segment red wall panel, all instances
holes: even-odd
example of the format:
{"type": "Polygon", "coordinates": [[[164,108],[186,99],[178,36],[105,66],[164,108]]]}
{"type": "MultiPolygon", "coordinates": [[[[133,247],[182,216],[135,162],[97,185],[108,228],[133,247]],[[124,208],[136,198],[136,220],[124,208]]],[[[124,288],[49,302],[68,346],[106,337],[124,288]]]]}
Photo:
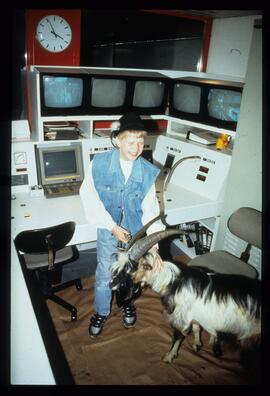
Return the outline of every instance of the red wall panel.
{"type": "Polygon", "coordinates": [[[26,26],[26,58],[27,69],[31,65],[44,65],[67,66],[80,66],[81,18],[81,10],[67,9],[55,9],[51,10],[47,9],[36,9],[32,10],[26,10],[25,18],[26,26]],[[36,39],[36,27],[39,21],[46,15],[58,15],[64,17],[70,25],[72,29],[72,41],[66,50],[56,53],[51,53],[43,48],[36,39]]]}
{"type": "Polygon", "coordinates": [[[80,66],[81,33],[81,10],[69,9],[31,9],[25,11],[26,50],[27,87],[28,116],[28,120],[31,120],[30,92],[29,85],[29,69],[31,65],[71,66],[80,66]],[[36,38],[36,28],[39,21],[46,15],[57,15],[61,16],[70,24],[72,31],[72,40],[69,46],[62,52],[53,53],[46,50],[40,45],[36,38]]]}

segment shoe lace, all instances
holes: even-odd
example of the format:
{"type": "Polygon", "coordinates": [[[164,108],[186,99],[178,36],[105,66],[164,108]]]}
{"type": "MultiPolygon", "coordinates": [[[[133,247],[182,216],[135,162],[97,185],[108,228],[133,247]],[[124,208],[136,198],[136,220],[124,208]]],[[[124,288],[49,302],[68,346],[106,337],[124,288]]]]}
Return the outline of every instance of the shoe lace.
{"type": "Polygon", "coordinates": [[[106,316],[100,315],[97,313],[91,318],[91,323],[95,326],[99,327],[105,322],[106,318],[106,316]]]}
{"type": "Polygon", "coordinates": [[[127,306],[126,306],[122,308],[124,315],[130,317],[128,316],[132,316],[136,314],[136,310],[135,306],[131,305],[127,306]]]}

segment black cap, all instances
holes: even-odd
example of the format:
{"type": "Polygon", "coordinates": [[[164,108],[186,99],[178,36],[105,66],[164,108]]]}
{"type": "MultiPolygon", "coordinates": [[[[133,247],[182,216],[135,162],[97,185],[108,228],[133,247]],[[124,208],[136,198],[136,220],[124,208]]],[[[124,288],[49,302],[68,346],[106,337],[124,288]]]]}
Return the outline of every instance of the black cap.
{"type": "Polygon", "coordinates": [[[135,130],[144,131],[145,127],[140,117],[137,112],[129,112],[124,115],[117,121],[112,123],[111,128],[112,131],[114,131],[114,135],[116,136],[121,132],[128,130],[135,130]]]}

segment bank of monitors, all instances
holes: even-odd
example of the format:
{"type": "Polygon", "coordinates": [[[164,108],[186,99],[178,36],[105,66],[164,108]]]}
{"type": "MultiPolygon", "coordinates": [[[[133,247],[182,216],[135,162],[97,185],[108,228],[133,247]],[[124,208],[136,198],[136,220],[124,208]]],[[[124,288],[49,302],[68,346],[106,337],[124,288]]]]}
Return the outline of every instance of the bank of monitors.
{"type": "Polygon", "coordinates": [[[40,96],[41,116],[103,115],[121,115],[129,111],[136,111],[141,115],[168,114],[175,117],[217,127],[235,131],[239,117],[242,94],[242,87],[231,86],[218,82],[193,81],[185,79],[175,79],[154,77],[117,75],[102,75],[86,73],[63,73],[41,72],[40,77],[40,96]]]}
{"type": "Polygon", "coordinates": [[[214,84],[180,80],[171,82],[170,93],[170,99],[169,114],[179,118],[230,130],[236,130],[237,124],[239,117],[242,94],[242,88],[240,87],[230,86],[218,84],[214,84]]]}
{"type": "Polygon", "coordinates": [[[167,80],[163,79],[123,76],[103,75],[81,74],[72,74],[71,73],[40,73],[40,96],[41,116],[99,115],[112,115],[117,114],[121,115],[129,111],[138,111],[140,115],[165,114],[168,96],[167,80]]]}

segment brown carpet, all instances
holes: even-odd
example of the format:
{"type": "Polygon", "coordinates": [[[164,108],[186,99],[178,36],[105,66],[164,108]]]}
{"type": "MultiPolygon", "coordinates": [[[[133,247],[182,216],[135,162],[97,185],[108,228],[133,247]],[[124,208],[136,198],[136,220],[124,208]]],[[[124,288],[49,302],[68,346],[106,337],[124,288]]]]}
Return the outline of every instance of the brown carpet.
{"type": "Polygon", "coordinates": [[[171,343],[172,329],[165,319],[159,295],[149,289],[145,289],[142,294],[136,302],[137,312],[137,323],[133,328],[127,329],[123,328],[121,312],[117,305],[113,303],[112,312],[105,325],[101,335],[94,340],[88,336],[89,319],[93,313],[93,289],[94,277],[83,279],[83,290],[77,291],[74,286],[58,293],[64,299],[77,306],[78,312],[78,322],[71,322],[69,313],[61,307],[48,300],[47,303],[68,362],[76,384],[81,385],[239,385],[248,384],[247,375],[240,363],[240,351],[227,345],[223,346],[223,356],[219,358],[214,357],[211,348],[208,344],[208,336],[204,331],[202,335],[203,347],[197,354],[192,348],[193,337],[191,335],[187,337],[180,348],[179,354],[172,364],[164,363],[160,358],[169,350],[171,343]]]}

